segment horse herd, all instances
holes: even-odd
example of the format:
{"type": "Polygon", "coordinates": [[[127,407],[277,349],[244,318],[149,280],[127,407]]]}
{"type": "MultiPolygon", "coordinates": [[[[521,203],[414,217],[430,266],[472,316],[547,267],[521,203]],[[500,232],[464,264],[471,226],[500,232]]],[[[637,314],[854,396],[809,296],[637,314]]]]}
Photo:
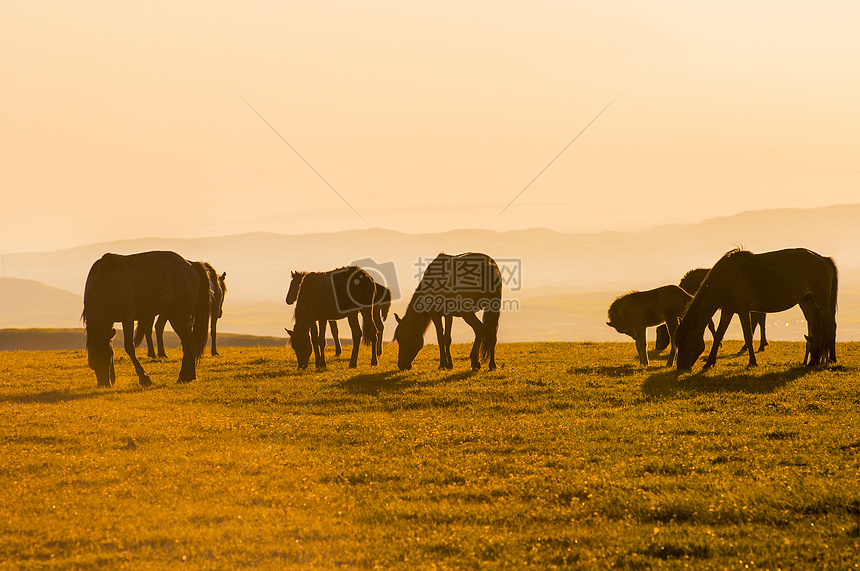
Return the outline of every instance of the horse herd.
{"type": "MultiPolygon", "coordinates": [[[[803,364],[815,365],[836,361],[836,315],[838,284],[838,270],[833,260],[802,248],[791,249],[755,254],[738,248],[725,253],[710,269],[698,269],[689,271],[678,286],[670,285],[643,292],[635,291],[617,298],[608,309],[608,325],[634,338],[641,364],[648,364],[645,336],[645,327],[665,324],[670,347],[667,366],[672,366],[676,356],[678,369],[689,370],[705,349],[704,329],[710,327],[714,340],[703,369],[709,369],[715,364],[718,349],[733,316],[737,314],[740,320],[750,367],[757,365],[752,338],[757,324],[761,327],[761,352],[767,344],[765,333],[765,314],[784,311],[796,305],[800,306],[808,326],[806,355],[803,364]],[[711,318],[719,308],[721,312],[719,325],[715,329],[711,318]]],[[[658,350],[667,345],[658,331],[658,350]]]]}
{"type": "MultiPolygon", "coordinates": [[[[135,348],[146,337],[149,356],[156,357],[151,336],[154,323],[159,356],[164,356],[162,333],[168,321],[180,340],[183,356],[178,382],[188,382],[196,378],[196,363],[203,352],[211,322],[212,354],[217,356],[216,323],[221,316],[226,287],[226,273],[218,274],[209,263],[188,261],[175,252],[154,251],[128,255],[106,254],[91,266],[85,285],[83,318],[86,328],[88,363],[95,373],[99,387],[112,387],[115,381],[112,340],[116,333],[114,323],[122,323],[125,349],[143,387],[152,383],[136,356],[135,348]]],[[[488,256],[474,252],[452,256],[442,253],[429,264],[402,318],[395,315],[398,323],[393,338],[399,345],[398,367],[408,371],[424,343],[423,338],[431,322],[435,324],[440,352],[440,368],[454,368],[450,351],[452,319],[461,316],[472,328],[476,335],[471,354],[472,369],[479,370],[482,361],[488,361],[489,370],[495,370],[495,350],[501,303],[502,280],[498,265],[488,256]],[[476,314],[483,311],[481,320],[476,314]]],[[[295,304],[294,329],[287,330],[300,370],[307,367],[313,352],[317,369],[325,368],[325,332],[327,323],[332,329],[338,355],[341,351],[336,320],[347,318],[352,332],[353,346],[349,366],[356,367],[361,340],[371,348],[371,365],[376,365],[383,349],[382,334],[392,300],[389,288],[375,282],[366,271],[355,265],[326,272],[293,272],[286,300],[289,305],[295,304]]]]}
{"type": "MultiPolygon", "coordinates": [[[[801,248],[757,254],[737,249],[727,252],[712,268],[689,271],[680,284],[622,295],[609,307],[607,324],[635,340],[641,364],[648,365],[644,329],[658,325],[658,350],[671,346],[667,366],[673,365],[677,353],[677,368],[689,370],[704,350],[704,329],[709,326],[715,339],[704,368],[714,366],[718,347],[734,314],[739,315],[751,366],[756,365],[752,336],[756,325],[761,326],[761,351],[767,345],[763,315],[800,305],[808,324],[807,355],[809,365],[835,361],[837,271],[833,260],[801,248]],[[721,319],[716,329],[710,318],[721,308],[721,319]]],[[[226,272],[219,275],[209,263],[188,261],[174,252],[158,251],[128,255],[106,254],[92,265],[85,284],[83,318],[86,328],[88,360],[100,387],[111,387],[115,381],[112,342],[117,321],[123,325],[124,345],[143,387],[152,384],[135,354],[135,348],[146,337],[149,356],[156,356],[150,335],[155,325],[159,356],[164,356],[162,333],[168,321],[179,338],[183,352],[179,383],[196,379],[196,363],[203,352],[211,324],[212,354],[217,356],[216,323],[221,316],[226,287],[226,272]]],[[[455,256],[440,253],[426,268],[402,318],[395,314],[397,325],[392,339],[398,343],[398,369],[408,371],[424,343],[424,336],[432,321],[435,326],[442,370],[454,368],[450,351],[452,318],[461,316],[476,334],[470,355],[471,367],[477,371],[485,360],[493,371],[502,295],[502,275],[495,261],[483,253],[466,253],[455,256]]],[[[349,266],[325,272],[293,272],[285,303],[295,306],[293,330],[287,330],[300,370],[307,367],[313,352],[317,369],[325,368],[325,334],[327,325],[332,329],[337,355],[341,352],[336,321],[347,318],[353,342],[349,366],[356,368],[361,341],[370,347],[371,365],[376,365],[383,349],[382,335],[392,300],[390,290],[358,266],[349,266]]]]}

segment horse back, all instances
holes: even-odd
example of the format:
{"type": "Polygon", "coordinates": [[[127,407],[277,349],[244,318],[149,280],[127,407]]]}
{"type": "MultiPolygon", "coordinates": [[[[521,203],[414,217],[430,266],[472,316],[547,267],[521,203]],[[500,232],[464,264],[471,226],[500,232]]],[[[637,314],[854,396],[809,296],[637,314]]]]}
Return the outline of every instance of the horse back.
{"type": "MultiPolygon", "coordinates": [[[[468,308],[486,309],[493,308],[497,312],[502,295],[502,282],[501,273],[495,261],[484,253],[468,252],[457,255],[449,255],[441,252],[425,269],[421,280],[410,305],[414,304],[418,296],[425,295],[440,296],[446,299],[469,300],[468,308]]],[[[451,315],[458,316],[475,311],[455,311],[451,315]]]]}
{"type": "Polygon", "coordinates": [[[295,320],[302,323],[323,320],[334,320],[341,319],[360,310],[373,307],[376,294],[376,284],[364,270],[355,266],[351,266],[325,272],[311,272],[306,274],[301,282],[296,301],[295,320]]]}
{"type": "Polygon", "coordinates": [[[174,252],[157,251],[128,255],[106,254],[94,263],[87,278],[84,295],[85,318],[96,317],[113,322],[145,318],[160,314],[171,315],[178,306],[192,306],[197,294],[200,278],[189,262],[174,252]]]}
{"type": "Polygon", "coordinates": [[[721,258],[708,275],[706,281],[713,292],[721,298],[722,304],[729,309],[747,311],[751,310],[769,313],[783,311],[792,307],[809,294],[822,300],[828,300],[837,278],[835,265],[832,260],[802,247],[755,254],[745,251],[731,251],[721,258]]]}

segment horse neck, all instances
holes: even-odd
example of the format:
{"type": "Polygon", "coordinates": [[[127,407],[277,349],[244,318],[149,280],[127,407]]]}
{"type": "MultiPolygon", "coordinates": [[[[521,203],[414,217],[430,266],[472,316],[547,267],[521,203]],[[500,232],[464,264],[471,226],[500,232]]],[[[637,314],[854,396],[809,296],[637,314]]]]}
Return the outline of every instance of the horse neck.
{"type": "Polygon", "coordinates": [[[710,284],[702,284],[702,285],[691,301],[686,311],[686,314],[697,329],[704,329],[720,306],[720,302],[715,288],[710,284]]]}
{"type": "Polygon", "coordinates": [[[429,326],[431,321],[431,315],[427,312],[419,312],[413,309],[411,302],[410,306],[405,313],[401,321],[407,329],[420,331],[423,334],[429,326]]]}

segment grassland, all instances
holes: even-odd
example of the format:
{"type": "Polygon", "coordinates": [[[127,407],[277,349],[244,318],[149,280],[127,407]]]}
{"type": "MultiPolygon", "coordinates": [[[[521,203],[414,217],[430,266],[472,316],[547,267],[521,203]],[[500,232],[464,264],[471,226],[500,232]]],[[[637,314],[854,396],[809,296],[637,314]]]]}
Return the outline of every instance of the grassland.
{"type": "Polygon", "coordinates": [[[810,370],[798,367],[804,351],[800,343],[776,342],[759,358],[759,367],[748,372],[737,342],[727,342],[715,369],[705,374],[679,375],[660,366],[638,367],[633,343],[526,343],[498,347],[499,371],[467,371],[467,346],[455,346],[455,370],[438,372],[436,347],[425,347],[411,372],[396,371],[396,347],[389,348],[376,369],[363,362],[356,371],[336,359],[325,372],[297,372],[292,351],[282,348],[224,348],[222,357],[201,359],[197,381],[178,386],[179,358],[144,362],[156,386],[141,390],[127,357],[117,363],[117,387],[99,391],[83,351],[0,352],[0,568],[29,569],[152,568],[224,569],[347,568],[669,568],[758,569],[855,568],[860,556],[860,343],[839,343],[840,365],[810,370]]]}

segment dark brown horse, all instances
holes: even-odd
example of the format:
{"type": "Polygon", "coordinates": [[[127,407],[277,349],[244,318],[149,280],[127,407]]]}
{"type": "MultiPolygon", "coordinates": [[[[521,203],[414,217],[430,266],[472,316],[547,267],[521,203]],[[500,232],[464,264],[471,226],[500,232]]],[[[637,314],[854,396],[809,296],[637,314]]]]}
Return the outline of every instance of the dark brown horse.
{"type": "MultiPolygon", "coordinates": [[[[376,354],[381,357],[383,349],[383,341],[384,323],[388,316],[392,300],[390,289],[376,282],[376,289],[373,314],[377,333],[376,354]]],[[[320,356],[320,351],[324,351],[326,344],[326,326],[330,327],[335,349],[335,358],[343,352],[339,336],[337,320],[323,320],[318,323],[318,333],[319,343],[314,345],[314,352],[317,363],[321,357],[324,364],[324,355],[320,356]]],[[[302,280],[307,272],[292,272],[290,285],[286,299],[288,305],[295,303],[302,280]]],[[[313,338],[313,331],[311,337],[313,338]]]]}
{"type": "Polygon", "coordinates": [[[95,371],[99,387],[111,387],[115,381],[111,340],[115,334],[114,323],[122,322],[125,349],[135,367],[141,386],[150,386],[151,382],[135,355],[133,337],[135,321],[152,320],[155,315],[165,315],[180,339],[184,351],[178,382],[188,382],[196,378],[196,361],[201,355],[206,342],[211,294],[209,280],[203,265],[198,262],[189,262],[174,252],[156,251],[125,256],[107,253],[91,267],[85,286],[83,318],[86,325],[89,366],[95,371]]]}
{"type": "Polygon", "coordinates": [[[640,363],[647,366],[649,362],[646,344],[646,328],[666,324],[668,328],[671,349],[666,366],[671,367],[676,354],[675,331],[679,319],[692,296],[678,286],[668,285],[645,291],[634,291],[617,298],[609,307],[607,324],[621,333],[628,335],[634,339],[640,363]]]}
{"type": "Polygon", "coordinates": [[[440,353],[440,369],[452,369],[453,364],[450,352],[451,338],[451,325],[454,317],[462,317],[473,329],[475,338],[470,357],[473,370],[479,370],[481,361],[489,359],[488,367],[492,372],[496,367],[494,357],[501,306],[502,284],[500,270],[493,259],[482,253],[469,253],[453,256],[441,253],[428,265],[403,317],[394,316],[398,323],[393,338],[399,343],[398,364],[400,370],[408,370],[424,343],[423,339],[431,321],[435,324],[440,353]],[[477,317],[476,311],[483,311],[483,321],[477,317]]]}
{"type": "MultiPolygon", "coordinates": [[[[678,285],[692,296],[697,292],[701,284],[708,272],[710,268],[697,268],[688,271],[682,278],[678,285]]],[[[753,337],[757,327],[760,327],[761,333],[760,345],[758,351],[763,351],[768,344],[765,328],[766,314],[759,312],[751,312],[751,322],[753,337]]],[[[655,345],[655,350],[659,352],[669,346],[669,338],[667,326],[665,324],[658,327],[655,345]]],[[[715,327],[712,319],[708,324],[708,328],[713,336],[715,335],[715,327]]],[[[741,348],[741,352],[746,352],[749,348],[745,345],[741,348]]]]}
{"type": "Polygon", "coordinates": [[[715,364],[717,350],[733,315],[738,313],[748,349],[750,367],[757,365],[753,349],[750,312],[757,311],[767,313],[784,311],[799,304],[809,326],[809,365],[816,365],[828,361],[835,362],[836,310],[838,287],[838,271],[833,260],[806,249],[789,249],[759,254],[736,249],[725,254],[708,273],[682,318],[676,333],[679,369],[690,369],[705,347],[703,336],[707,321],[721,308],[721,319],[704,369],[708,369],[715,364]]]}
{"type": "MultiPolygon", "coordinates": [[[[217,320],[223,316],[223,305],[226,292],[226,271],[219,276],[213,267],[207,262],[201,262],[208,276],[212,295],[210,302],[210,320],[211,356],[220,355],[217,351],[217,320]]],[[[167,317],[160,314],[154,325],[158,350],[157,355],[154,349],[152,338],[153,326],[152,320],[139,320],[134,339],[134,346],[138,348],[145,337],[147,345],[147,356],[151,358],[167,358],[164,346],[163,334],[167,321],[167,317]]]]}
{"type": "Polygon", "coordinates": [[[288,304],[296,303],[294,316],[295,326],[293,331],[288,330],[291,345],[295,351],[299,369],[307,368],[312,351],[315,356],[315,365],[320,369],[325,367],[324,342],[325,337],[321,335],[316,323],[348,318],[352,332],[353,346],[349,367],[357,367],[359,345],[363,337],[365,343],[371,345],[371,365],[377,365],[377,330],[374,317],[374,303],[377,285],[363,269],[355,266],[349,266],[326,272],[294,272],[286,300],[288,304]],[[363,329],[357,320],[360,313],[363,320],[363,329]]]}

